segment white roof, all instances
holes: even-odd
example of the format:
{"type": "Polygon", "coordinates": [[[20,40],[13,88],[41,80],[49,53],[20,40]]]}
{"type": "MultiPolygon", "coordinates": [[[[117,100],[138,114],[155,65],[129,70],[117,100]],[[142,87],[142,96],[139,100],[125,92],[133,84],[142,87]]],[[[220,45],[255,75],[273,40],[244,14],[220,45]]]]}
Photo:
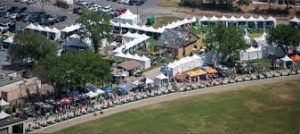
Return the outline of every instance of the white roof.
{"type": "Polygon", "coordinates": [[[289,61],[294,61],[286,55],[285,57],[279,59],[286,62],[289,61]]]}
{"type": "Polygon", "coordinates": [[[91,91],[85,94],[90,97],[94,97],[94,96],[98,95],[98,94],[91,91]]]}
{"type": "Polygon", "coordinates": [[[42,25],[37,25],[36,28],[36,30],[41,31],[45,31],[44,27],[40,26],[42,25]]]}
{"type": "Polygon", "coordinates": [[[256,21],[256,20],[253,16],[249,16],[251,17],[247,18],[247,21],[254,22],[252,21],[256,21]]]}
{"type": "Polygon", "coordinates": [[[9,36],[8,38],[3,41],[3,42],[8,43],[14,43],[14,36],[9,36]]]}
{"type": "Polygon", "coordinates": [[[0,114],[0,120],[3,119],[4,119],[10,116],[10,115],[6,113],[3,111],[1,111],[0,114]]]}
{"type": "Polygon", "coordinates": [[[132,84],[138,86],[139,84],[139,80],[135,80],[137,81],[132,82],[132,84]]]}
{"type": "Polygon", "coordinates": [[[228,18],[225,16],[223,16],[218,20],[223,21],[228,21],[228,18]]]}
{"type": "Polygon", "coordinates": [[[218,21],[220,19],[215,16],[212,17],[208,20],[213,21],[218,21]]]}
{"type": "Polygon", "coordinates": [[[2,99],[0,101],[0,106],[5,106],[10,104],[2,99]]]}
{"type": "Polygon", "coordinates": [[[43,29],[48,32],[52,32],[52,29],[51,29],[47,26],[43,29]]]}
{"type": "Polygon", "coordinates": [[[36,28],[36,26],[31,23],[29,25],[24,28],[29,29],[35,30],[36,28]]]}
{"type": "Polygon", "coordinates": [[[75,24],[77,25],[73,25],[63,28],[65,29],[60,30],[63,32],[67,32],[66,33],[80,29],[81,25],[79,24],[75,24]]]}
{"type": "Polygon", "coordinates": [[[60,29],[59,31],[58,29],[54,27],[50,30],[54,33],[60,33],[60,29]]]}
{"type": "Polygon", "coordinates": [[[271,16],[270,16],[265,20],[268,21],[276,21],[276,19],[271,16]]]}
{"type": "Polygon", "coordinates": [[[146,82],[144,83],[149,84],[151,84],[155,82],[149,78],[146,78],[146,82]]]}
{"type": "Polygon", "coordinates": [[[202,21],[208,21],[209,19],[205,16],[204,16],[198,20],[202,21]]]}
{"type": "Polygon", "coordinates": [[[296,17],[294,17],[290,20],[289,21],[291,22],[300,23],[300,20],[296,17]]]}
{"type": "Polygon", "coordinates": [[[99,89],[97,89],[96,92],[98,94],[105,94],[105,92],[103,90],[99,89]]]}
{"type": "Polygon", "coordinates": [[[250,48],[246,49],[246,52],[254,52],[261,51],[260,47],[256,48],[255,48],[251,46],[250,48]]]}
{"type": "Polygon", "coordinates": [[[159,75],[154,78],[159,79],[161,80],[164,79],[168,79],[168,77],[161,73],[159,75]]]}
{"type": "Polygon", "coordinates": [[[238,21],[247,21],[247,20],[244,16],[240,16],[238,19],[238,21]]]}
{"type": "Polygon", "coordinates": [[[235,16],[231,16],[229,19],[229,21],[237,21],[238,20],[235,16]]]}
{"type": "Polygon", "coordinates": [[[123,19],[135,19],[139,16],[135,14],[133,14],[128,8],[125,13],[124,13],[119,16],[118,17],[118,18],[123,19]]]}
{"type": "Polygon", "coordinates": [[[264,20],[266,19],[261,16],[260,15],[257,19],[257,21],[266,21],[264,20]]]}

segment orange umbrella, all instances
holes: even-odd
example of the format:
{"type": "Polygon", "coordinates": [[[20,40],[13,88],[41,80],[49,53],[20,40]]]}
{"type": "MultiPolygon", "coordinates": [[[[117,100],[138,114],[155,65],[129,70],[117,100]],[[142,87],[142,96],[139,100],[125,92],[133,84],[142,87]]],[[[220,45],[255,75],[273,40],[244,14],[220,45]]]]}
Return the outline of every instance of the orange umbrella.
{"type": "Polygon", "coordinates": [[[209,74],[213,74],[217,73],[217,70],[213,69],[214,68],[210,68],[205,71],[209,74]]]}
{"type": "Polygon", "coordinates": [[[296,54],[296,55],[291,56],[290,58],[295,62],[300,62],[300,56],[296,54]]]}

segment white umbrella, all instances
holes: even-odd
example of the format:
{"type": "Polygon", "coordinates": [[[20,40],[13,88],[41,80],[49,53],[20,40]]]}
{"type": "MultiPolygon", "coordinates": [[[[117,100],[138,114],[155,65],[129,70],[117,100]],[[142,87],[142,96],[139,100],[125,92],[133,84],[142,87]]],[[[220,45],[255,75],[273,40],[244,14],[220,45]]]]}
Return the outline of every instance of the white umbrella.
{"type": "Polygon", "coordinates": [[[139,80],[135,80],[137,81],[135,81],[131,83],[137,86],[139,85],[139,80]]]}
{"type": "Polygon", "coordinates": [[[97,89],[96,92],[98,94],[105,94],[105,92],[103,90],[99,89],[97,89]]]}
{"type": "Polygon", "coordinates": [[[1,111],[0,114],[0,120],[3,119],[4,119],[10,116],[10,115],[3,111],[1,111]]]}
{"type": "Polygon", "coordinates": [[[146,78],[146,82],[144,83],[149,84],[151,84],[155,82],[149,78],[146,78]]]}
{"type": "Polygon", "coordinates": [[[2,99],[0,100],[0,104],[1,108],[3,106],[9,105],[10,104],[2,99]]]}

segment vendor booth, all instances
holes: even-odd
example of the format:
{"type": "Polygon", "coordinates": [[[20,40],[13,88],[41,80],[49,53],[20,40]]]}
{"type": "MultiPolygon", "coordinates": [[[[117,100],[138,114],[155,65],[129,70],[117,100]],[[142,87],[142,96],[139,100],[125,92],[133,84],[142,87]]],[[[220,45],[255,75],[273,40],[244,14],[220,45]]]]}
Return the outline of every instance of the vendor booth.
{"type": "Polygon", "coordinates": [[[157,76],[156,75],[154,82],[156,86],[161,87],[167,85],[169,81],[168,77],[161,73],[157,76]]]}

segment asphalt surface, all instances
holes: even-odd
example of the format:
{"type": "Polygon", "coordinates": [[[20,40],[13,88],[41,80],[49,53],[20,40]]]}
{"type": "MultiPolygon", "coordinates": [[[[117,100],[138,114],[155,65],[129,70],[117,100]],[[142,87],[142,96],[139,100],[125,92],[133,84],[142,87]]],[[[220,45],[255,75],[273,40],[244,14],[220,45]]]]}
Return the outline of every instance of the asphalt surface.
{"type": "MultiPolygon", "coordinates": [[[[66,9],[59,7],[55,6],[55,0],[53,0],[50,2],[42,4],[42,0],[38,0],[37,3],[31,5],[27,5],[23,3],[18,2],[14,2],[14,0],[0,0],[0,3],[4,3],[8,8],[12,6],[23,7],[28,7],[27,11],[31,12],[32,11],[44,11],[49,14],[54,15],[64,15],[68,17],[68,18],[65,22],[57,23],[53,25],[59,29],[63,28],[72,24],[74,24],[75,20],[80,16],[77,15],[72,13],[72,9],[66,9]]],[[[159,0],[147,0],[143,5],[139,6],[132,6],[121,4],[117,2],[115,2],[104,0],[89,0],[89,2],[92,2],[96,4],[99,4],[104,7],[109,5],[113,7],[114,9],[121,8],[126,8],[130,9],[133,13],[138,13],[141,17],[142,21],[145,21],[148,16],[155,15],[169,14],[173,11],[171,10],[173,9],[159,6],[159,0]]],[[[16,29],[21,29],[28,25],[29,25],[29,23],[19,22],[17,22],[16,29]]],[[[74,7],[78,7],[78,5],[74,4],[74,7]]]]}

